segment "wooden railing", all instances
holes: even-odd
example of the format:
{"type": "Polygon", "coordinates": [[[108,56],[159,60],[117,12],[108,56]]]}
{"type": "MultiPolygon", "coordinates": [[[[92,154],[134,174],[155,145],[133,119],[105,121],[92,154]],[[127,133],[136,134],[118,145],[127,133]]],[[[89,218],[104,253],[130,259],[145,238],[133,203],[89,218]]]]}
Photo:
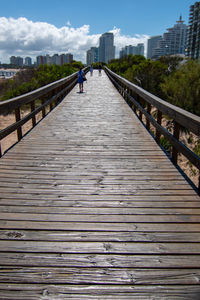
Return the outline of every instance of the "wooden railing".
{"type": "MultiPolygon", "coordinates": [[[[145,126],[148,131],[150,131],[150,124],[156,129],[154,137],[157,143],[160,144],[161,138],[161,134],[169,141],[172,146],[171,159],[174,164],[177,165],[178,155],[180,153],[184,155],[192,165],[193,165],[197,168],[199,173],[200,167],[200,157],[187,147],[179,140],[181,126],[185,128],[199,137],[200,135],[200,117],[190,113],[163,100],[155,96],[113,72],[106,67],[105,66],[105,70],[108,76],[120,93],[125,99],[129,105],[138,116],[145,126]],[[172,119],[174,124],[173,129],[173,133],[170,133],[166,128],[162,126],[162,120],[164,115],[172,119]],[[156,118],[153,116],[156,115],[156,118]],[[152,114],[152,110],[154,113],[152,114]]],[[[200,192],[200,177],[199,175],[198,184],[198,192],[200,192]]]]}
{"type": "MultiPolygon", "coordinates": [[[[11,134],[12,132],[17,131],[17,140],[19,141],[23,138],[22,126],[30,120],[32,119],[32,128],[36,126],[37,123],[36,116],[39,112],[42,112],[42,119],[64,98],[72,89],[76,85],[77,81],[77,72],[71,75],[52,83],[33,91],[17,97],[4,101],[0,102],[0,115],[15,112],[15,122],[6,128],[0,130],[0,141],[4,138],[11,134]],[[30,112],[25,116],[23,118],[21,112],[25,104],[29,106],[30,112]],[[47,112],[48,105],[49,108],[47,112]]],[[[85,68],[83,72],[88,73],[89,68],[85,68]]],[[[1,145],[0,146],[0,157],[2,156],[1,145]]]]}

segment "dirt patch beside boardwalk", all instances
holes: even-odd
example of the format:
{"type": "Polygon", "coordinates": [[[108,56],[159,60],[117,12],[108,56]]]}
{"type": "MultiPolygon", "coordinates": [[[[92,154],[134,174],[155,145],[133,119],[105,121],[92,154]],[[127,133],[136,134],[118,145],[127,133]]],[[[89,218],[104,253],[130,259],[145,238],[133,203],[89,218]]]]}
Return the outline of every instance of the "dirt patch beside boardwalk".
{"type": "MultiPolygon", "coordinates": [[[[3,155],[7,149],[17,142],[17,130],[9,135],[1,141],[1,151],[3,155]]],[[[5,128],[14,123],[15,123],[15,116],[12,112],[12,114],[5,115],[0,115],[0,130],[1,130],[5,128]]],[[[32,127],[32,120],[29,120],[28,122],[23,125],[22,130],[23,135],[27,133],[32,127]]],[[[42,113],[38,113],[36,116],[37,123],[42,117],[42,113]]],[[[23,111],[21,117],[23,117],[29,113],[29,111],[23,111]]]]}

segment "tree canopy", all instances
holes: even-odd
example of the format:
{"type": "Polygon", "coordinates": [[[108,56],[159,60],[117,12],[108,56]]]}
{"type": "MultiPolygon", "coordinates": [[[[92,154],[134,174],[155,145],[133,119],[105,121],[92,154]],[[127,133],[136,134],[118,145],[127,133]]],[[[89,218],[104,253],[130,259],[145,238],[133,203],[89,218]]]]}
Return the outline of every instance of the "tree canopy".
{"type": "Polygon", "coordinates": [[[112,71],[116,73],[153,94],[169,102],[195,114],[200,115],[200,62],[189,59],[185,61],[181,58],[177,56],[169,56],[161,57],[158,61],[153,61],[142,56],[138,55],[134,56],[130,55],[119,59],[112,60],[108,66],[112,71]]]}
{"type": "Polygon", "coordinates": [[[34,68],[20,71],[11,79],[5,81],[1,83],[1,100],[4,100],[12,98],[34,90],[40,87],[60,79],[65,77],[77,71],[77,69],[81,64],[75,62],[72,64],[65,64],[61,66],[53,65],[41,65],[37,68],[34,68]]]}
{"type": "Polygon", "coordinates": [[[169,102],[173,104],[183,108],[195,114],[200,115],[200,64],[198,61],[190,60],[184,64],[177,70],[168,76],[164,78],[164,82],[160,85],[165,95],[169,102]]]}

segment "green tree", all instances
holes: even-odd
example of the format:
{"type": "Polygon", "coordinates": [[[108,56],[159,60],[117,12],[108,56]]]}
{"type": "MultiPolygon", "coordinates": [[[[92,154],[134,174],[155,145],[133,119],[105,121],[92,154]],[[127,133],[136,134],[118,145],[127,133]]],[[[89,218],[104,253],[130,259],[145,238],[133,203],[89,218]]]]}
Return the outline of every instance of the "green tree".
{"type": "Polygon", "coordinates": [[[200,62],[192,60],[188,60],[185,64],[182,65],[179,69],[168,76],[164,78],[164,82],[161,84],[161,88],[166,97],[169,102],[195,114],[200,115],[200,62]]]}
{"type": "Polygon", "coordinates": [[[136,65],[136,64],[131,67],[125,72],[124,77],[128,80],[138,85],[139,86],[155,95],[162,97],[163,94],[160,85],[164,80],[165,77],[167,73],[167,65],[158,61],[153,61],[149,59],[145,60],[143,60],[143,61],[136,65]]]}
{"type": "Polygon", "coordinates": [[[77,71],[77,67],[76,69],[72,64],[65,64],[61,66],[53,65],[41,65],[37,68],[18,72],[16,76],[14,78],[7,81],[7,84],[4,84],[4,89],[2,94],[1,95],[1,100],[4,100],[12,98],[34,90],[40,87],[60,79],[65,77],[77,71]]]}
{"type": "Polygon", "coordinates": [[[71,66],[77,69],[81,68],[79,67],[83,68],[84,66],[82,62],[80,61],[73,61],[71,65],[73,65],[71,66]]]}
{"type": "Polygon", "coordinates": [[[145,57],[140,55],[134,55],[134,56],[130,54],[130,55],[117,59],[115,59],[111,60],[109,64],[108,63],[108,68],[112,70],[114,72],[122,76],[123,76],[126,71],[134,65],[138,65],[142,62],[145,61],[145,57]]]}
{"type": "Polygon", "coordinates": [[[173,56],[163,56],[158,60],[162,63],[166,64],[168,67],[168,74],[169,74],[175,71],[179,68],[180,64],[183,60],[183,58],[179,56],[175,56],[177,55],[173,56]]]}

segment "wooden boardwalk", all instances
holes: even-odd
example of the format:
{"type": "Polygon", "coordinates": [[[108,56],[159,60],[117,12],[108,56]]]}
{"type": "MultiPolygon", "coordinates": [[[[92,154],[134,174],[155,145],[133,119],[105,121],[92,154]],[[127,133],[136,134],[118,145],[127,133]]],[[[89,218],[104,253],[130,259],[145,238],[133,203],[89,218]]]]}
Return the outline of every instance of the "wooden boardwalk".
{"type": "Polygon", "coordinates": [[[158,146],[104,74],[100,78],[94,71],[94,76],[88,78],[83,95],[78,93],[77,85],[65,100],[0,160],[0,262],[1,266],[0,277],[0,299],[146,299],[200,299],[200,201],[197,195],[158,146]]]}

